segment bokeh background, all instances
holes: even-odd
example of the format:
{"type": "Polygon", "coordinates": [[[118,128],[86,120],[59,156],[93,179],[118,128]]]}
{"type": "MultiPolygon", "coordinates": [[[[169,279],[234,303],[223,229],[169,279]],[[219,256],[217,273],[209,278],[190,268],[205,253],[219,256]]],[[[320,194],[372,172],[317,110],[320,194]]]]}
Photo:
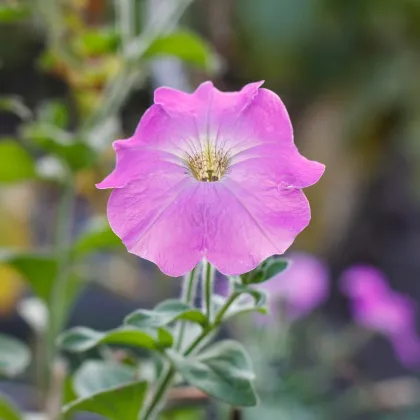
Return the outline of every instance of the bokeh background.
{"type": "MultiPolygon", "coordinates": [[[[250,81],[265,80],[265,86],[279,94],[289,110],[295,129],[295,141],[303,155],[326,164],[327,170],[320,183],[306,191],[312,206],[313,222],[299,237],[292,249],[308,252],[325,261],[330,273],[331,293],[317,312],[302,319],[290,339],[310,348],[312,335],[327,334],[335,349],[348,345],[333,335],[353,321],[347,298],[339,290],[338,281],[343,270],[356,263],[371,264],[384,272],[392,288],[420,302],[420,2],[416,0],[114,0],[1,0],[0,11],[0,246],[6,250],[58,252],[94,226],[104,235],[97,245],[88,243],[88,252],[75,265],[83,286],[75,298],[67,325],[85,325],[104,330],[118,325],[124,315],[140,305],[150,307],[161,298],[178,294],[179,280],[165,278],[154,265],[127,254],[107,232],[104,223],[107,193],[93,187],[113,167],[112,140],[130,136],[143,112],[151,105],[153,90],[162,84],[190,91],[209,78],[222,90],[237,90],[250,81]],[[56,238],[60,204],[68,209],[64,213],[64,242],[56,238]],[[70,187],[71,202],[60,199],[70,187]],[[111,250],[96,252],[92,250],[113,246],[111,250]]],[[[278,408],[242,413],[246,418],[289,419],[420,419],[417,368],[402,366],[385,337],[376,334],[342,366],[336,368],[325,390],[318,393],[323,373],[305,377],[305,385],[284,386],[283,376],[292,375],[287,369],[263,377],[279,395],[287,394],[281,414],[278,408]],[[361,392],[370,402],[360,407],[344,393],[356,383],[362,390],[375,385],[375,393],[361,392]]],[[[34,347],[34,331],[22,315],[22,302],[33,293],[25,274],[4,257],[0,266],[0,331],[21,338],[34,347]]],[[[37,408],[33,395],[34,377],[30,372],[14,381],[2,381],[1,388],[32,410],[37,408]]],[[[265,339],[240,324],[227,329],[222,334],[246,337],[248,341],[265,339]]],[[[217,407],[206,408],[207,418],[227,418],[228,414],[214,414],[217,407]]],[[[281,322],[268,327],[280,333],[281,322]]],[[[45,271],[36,268],[39,282],[45,271]]],[[[276,353],[278,341],[271,343],[276,353]]]]}

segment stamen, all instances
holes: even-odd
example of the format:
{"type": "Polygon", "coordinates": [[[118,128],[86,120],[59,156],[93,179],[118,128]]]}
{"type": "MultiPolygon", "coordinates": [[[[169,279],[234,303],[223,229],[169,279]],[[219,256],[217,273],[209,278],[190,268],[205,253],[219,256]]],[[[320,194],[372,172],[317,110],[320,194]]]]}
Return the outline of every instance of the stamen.
{"type": "Polygon", "coordinates": [[[194,177],[196,179],[202,182],[215,182],[221,179],[227,170],[230,162],[229,152],[225,152],[222,147],[219,151],[214,144],[206,143],[200,150],[196,151],[192,154],[187,153],[185,160],[185,164],[189,171],[194,177]]]}

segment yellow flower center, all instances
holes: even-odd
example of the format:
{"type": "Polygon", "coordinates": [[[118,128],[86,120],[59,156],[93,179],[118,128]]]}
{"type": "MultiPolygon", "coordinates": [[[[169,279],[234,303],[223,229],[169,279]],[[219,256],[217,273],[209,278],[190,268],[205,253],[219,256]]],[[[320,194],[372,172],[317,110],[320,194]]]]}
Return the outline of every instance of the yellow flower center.
{"type": "Polygon", "coordinates": [[[227,170],[229,166],[230,160],[229,152],[225,152],[222,147],[220,150],[214,145],[207,143],[199,151],[195,151],[192,153],[187,153],[185,160],[186,166],[195,179],[202,182],[214,182],[220,180],[227,170]]]}

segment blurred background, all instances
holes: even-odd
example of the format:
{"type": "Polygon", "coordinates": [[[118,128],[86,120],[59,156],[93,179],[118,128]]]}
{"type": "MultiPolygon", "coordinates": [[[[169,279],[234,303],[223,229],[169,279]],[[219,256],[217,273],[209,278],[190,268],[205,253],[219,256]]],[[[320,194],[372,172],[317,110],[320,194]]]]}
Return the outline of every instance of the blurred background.
{"type": "MultiPolygon", "coordinates": [[[[217,405],[204,404],[203,410],[173,419],[356,419],[420,419],[420,393],[415,306],[420,300],[420,6],[419,0],[86,0],[0,0],[0,332],[23,340],[39,355],[28,371],[14,379],[0,379],[0,389],[29,411],[39,410],[39,366],[47,363],[55,333],[69,325],[86,325],[100,330],[116,327],[126,313],[140,306],[151,307],[161,298],[174,296],[179,290],[179,280],[167,278],[152,264],[125,253],[104,219],[108,194],[94,187],[115,164],[110,142],[131,135],[144,111],[150,106],[154,89],[162,84],[189,91],[210,78],[220,90],[237,90],[250,81],[265,80],[264,86],[277,92],[287,106],[295,129],[295,141],[304,156],[325,163],[327,171],[319,183],[306,191],[313,213],[312,223],[299,237],[292,248],[324,264],[329,290],[304,316],[282,316],[282,322],[268,322],[234,323],[221,333],[246,340],[254,355],[260,373],[262,406],[234,414],[217,405]],[[398,351],[398,340],[376,324],[360,321],[351,299],[340,285],[344,272],[355,264],[376,267],[395,294],[407,300],[414,350],[408,362],[398,351]],[[68,277],[64,294],[56,285],[62,272],[68,277]],[[54,314],[47,327],[48,312],[54,314]]],[[[383,306],[380,318],[387,320],[395,306],[383,306]]],[[[291,296],[282,294],[280,306],[291,296]]]]}

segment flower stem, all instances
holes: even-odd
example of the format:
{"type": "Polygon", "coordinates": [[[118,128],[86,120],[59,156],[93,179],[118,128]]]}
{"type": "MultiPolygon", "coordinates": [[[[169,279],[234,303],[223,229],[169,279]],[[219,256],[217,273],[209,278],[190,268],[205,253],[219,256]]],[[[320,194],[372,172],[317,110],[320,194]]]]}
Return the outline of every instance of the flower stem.
{"type": "Polygon", "coordinates": [[[205,265],[205,274],[203,292],[203,302],[207,318],[210,324],[212,321],[213,316],[212,299],[213,292],[214,276],[214,270],[210,263],[206,261],[204,267],[205,265]]]}
{"type": "Polygon", "coordinates": [[[191,344],[184,353],[184,357],[190,355],[202,342],[205,338],[217,328],[219,327],[223,320],[223,317],[230,307],[240,294],[235,291],[229,298],[224,305],[219,311],[216,316],[215,321],[206,328],[202,332],[191,344]]]}
{"type": "MultiPolygon", "coordinates": [[[[161,404],[168,389],[172,383],[175,373],[175,369],[169,364],[165,366],[166,373],[163,373],[160,381],[157,386],[155,394],[150,405],[144,415],[141,419],[152,419],[161,404]]],[[[199,270],[196,266],[189,274],[184,277],[181,298],[184,303],[191,304],[193,303],[196,291],[199,270]]],[[[185,332],[186,322],[180,322],[177,337],[175,344],[175,348],[178,352],[182,349],[182,345],[185,332]]]]}
{"type": "Polygon", "coordinates": [[[65,321],[67,287],[69,278],[70,253],[69,248],[71,240],[71,228],[72,214],[75,197],[75,190],[71,179],[64,187],[61,200],[59,206],[56,232],[55,251],[57,262],[57,275],[51,295],[50,302],[50,325],[49,332],[52,336],[52,343],[48,343],[54,348],[54,340],[59,333],[65,321]]]}
{"type": "Polygon", "coordinates": [[[160,381],[157,386],[156,391],[150,404],[144,414],[140,416],[140,420],[154,420],[158,414],[158,410],[162,404],[166,393],[172,384],[174,378],[176,373],[175,369],[172,365],[168,365],[166,373],[162,376],[160,381]]]}
{"type": "MultiPolygon", "coordinates": [[[[198,274],[199,270],[196,266],[184,279],[183,285],[182,296],[182,300],[187,304],[192,305],[194,300],[197,286],[198,274]]],[[[179,328],[175,345],[176,350],[181,350],[186,326],[186,322],[181,321],[179,324],[179,328]]]]}
{"type": "MultiPolygon", "coordinates": [[[[150,405],[142,417],[139,418],[142,420],[154,420],[157,409],[161,406],[164,396],[171,385],[176,373],[175,367],[171,365],[163,376],[157,387],[156,392],[152,400],[150,405]]],[[[234,292],[227,300],[216,316],[215,321],[208,326],[190,345],[182,355],[186,356],[190,355],[215,329],[219,327],[223,320],[224,316],[232,304],[241,293],[234,292]]]]}

